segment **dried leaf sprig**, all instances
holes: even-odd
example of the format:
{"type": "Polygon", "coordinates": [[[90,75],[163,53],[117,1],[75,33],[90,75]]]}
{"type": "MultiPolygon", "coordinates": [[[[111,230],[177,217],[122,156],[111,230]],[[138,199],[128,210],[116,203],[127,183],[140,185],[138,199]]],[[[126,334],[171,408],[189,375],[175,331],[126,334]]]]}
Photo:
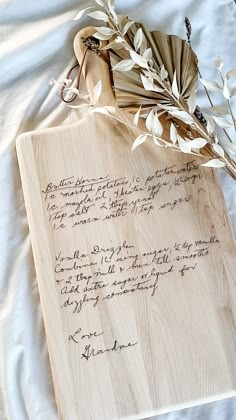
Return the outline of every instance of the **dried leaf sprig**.
{"type": "MultiPolygon", "coordinates": [[[[214,92],[221,92],[226,100],[225,107],[213,107],[209,109],[210,113],[202,113],[197,106],[196,99],[198,72],[197,59],[190,46],[192,29],[189,20],[185,18],[187,43],[174,35],[167,35],[160,32],[150,32],[142,25],[130,20],[125,16],[116,14],[113,0],[95,0],[96,5],[80,11],[74,19],[79,20],[84,13],[100,22],[104,22],[105,26],[95,27],[96,31],[94,37],[99,40],[105,40],[109,43],[104,48],[110,51],[110,55],[113,67],[115,86],[118,101],[124,107],[135,113],[132,127],[136,127],[139,134],[133,145],[133,150],[149,138],[158,146],[196,155],[206,158],[207,162],[202,165],[217,168],[224,167],[235,180],[236,178],[236,165],[232,157],[236,154],[236,147],[227,132],[227,137],[223,136],[223,131],[232,128],[236,129],[236,123],[231,98],[236,96],[236,84],[232,83],[229,87],[229,82],[236,74],[236,70],[232,70],[223,75],[223,62],[219,57],[216,61],[216,65],[219,71],[220,79],[219,83],[214,81],[199,79],[207,91],[214,92]],[[144,118],[147,131],[142,131],[138,126],[139,118],[144,118]],[[165,137],[163,124],[169,126],[169,136],[165,137]]],[[[115,114],[107,109],[103,112],[100,106],[100,112],[107,113],[116,119],[115,114]]]]}

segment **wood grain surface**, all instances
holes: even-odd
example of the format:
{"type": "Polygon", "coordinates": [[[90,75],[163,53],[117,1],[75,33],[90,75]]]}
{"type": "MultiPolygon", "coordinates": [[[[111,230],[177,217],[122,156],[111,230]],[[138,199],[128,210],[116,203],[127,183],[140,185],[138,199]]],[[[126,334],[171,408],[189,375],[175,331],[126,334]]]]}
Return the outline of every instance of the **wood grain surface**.
{"type": "MultiPolygon", "coordinates": [[[[142,419],[183,406],[194,405],[201,401],[209,401],[236,394],[236,258],[235,247],[223,197],[215,170],[200,167],[201,161],[193,156],[167,152],[148,141],[131,153],[132,142],[137,134],[126,126],[108,116],[88,112],[81,121],[72,125],[22,134],[17,141],[17,150],[34,257],[59,416],[64,420],[87,420],[142,419]]],[[[84,71],[90,93],[98,80],[102,79],[103,91],[100,101],[101,106],[115,104],[110,82],[110,74],[108,64],[89,51],[84,71]]],[[[75,49],[80,61],[83,48],[79,39],[88,32],[77,35],[75,49]]],[[[131,118],[118,110],[118,114],[125,120],[131,118]]]]}

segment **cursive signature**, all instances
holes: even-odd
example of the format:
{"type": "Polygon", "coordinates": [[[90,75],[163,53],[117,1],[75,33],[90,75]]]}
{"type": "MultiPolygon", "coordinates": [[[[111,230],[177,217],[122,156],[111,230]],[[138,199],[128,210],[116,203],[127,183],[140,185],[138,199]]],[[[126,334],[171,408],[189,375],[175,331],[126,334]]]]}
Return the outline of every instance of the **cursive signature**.
{"type": "Polygon", "coordinates": [[[81,340],[85,339],[89,339],[93,338],[98,337],[103,334],[105,333],[103,332],[97,333],[97,331],[86,333],[88,334],[83,334],[81,328],[79,328],[74,334],[70,334],[68,338],[69,342],[71,340],[76,343],[78,343],[78,338],[82,339],[81,340]]]}
{"type": "Polygon", "coordinates": [[[127,349],[127,348],[135,346],[139,342],[124,344],[119,344],[117,340],[115,340],[113,346],[108,348],[102,349],[94,349],[91,345],[91,344],[86,345],[84,350],[81,356],[81,358],[86,358],[84,359],[88,360],[93,357],[109,352],[115,352],[119,350],[121,351],[127,349]]]}

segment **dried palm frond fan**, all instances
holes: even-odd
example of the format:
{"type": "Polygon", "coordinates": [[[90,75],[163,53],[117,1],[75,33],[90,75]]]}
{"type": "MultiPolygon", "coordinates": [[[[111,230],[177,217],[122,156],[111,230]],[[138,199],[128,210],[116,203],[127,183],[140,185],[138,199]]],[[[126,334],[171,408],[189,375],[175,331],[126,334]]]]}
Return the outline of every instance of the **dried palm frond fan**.
{"type": "MultiPolygon", "coordinates": [[[[191,25],[186,17],[187,41],[181,39],[175,35],[168,35],[158,31],[148,31],[144,25],[130,20],[125,16],[116,14],[113,0],[95,0],[96,6],[87,8],[79,12],[74,19],[79,20],[84,13],[100,22],[104,21],[106,26],[95,27],[91,49],[99,54],[105,54],[104,50],[109,50],[111,65],[113,73],[113,83],[118,106],[135,114],[132,127],[137,127],[138,137],[134,140],[133,149],[141,144],[150,137],[157,146],[168,147],[175,151],[197,155],[207,160],[202,166],[223,168],[236,180],[236,164],[233,158],[236,153],[236,146],[228,134],[227,129],[232,127],[236,128],[236,120],[233,115],[230,99],[230,95],[236,96],[236,88],[229,89],[227,80],[236,75],[236,70],[230,71],[223,77],[221,59],[218,59],[217,67],[220,72],[221,85],[215,82],[201,80],[209,97],[207,88],[214,90],[221,90],[227,101],[227,108],[226,113],[222,115],[222,107],[212,107],[210,111],[216,115],[202,113],[196,103],[196,94],[199,70],[197,57],[190,46],[191,25]],[[94,45],[94,40],[107,40],[107,45],[102,47],[94,45]],[[139,125],[139,117],[145,118],[145,129],[139,125]],[[96,10],[88,13],[87,10],[99,6],[101,10],[96,10]],[[225,115],[230,115],[232,122],[225,119],[225,115]]],[[[107,107],[106,113],[115,118],[107,107]]],[[[94,107],[93,103],[86,106],[94,107]]]]}
{"type": "MultiPolygon", "coordinates": [[[[135,52],[139,51],[140,55],[151,62],[151,70],[146,71],[141,66],[141,76],[138,57],[131,54],[129,48],[121,48],[122,44],[111,42],[109,47],[111,63],[113,70],[113,80],[118,106],[136,114],[141,106],[143,115],[147,115],[148,110],[156,110],[157,117],[164,114],[165,118],[164,126],[170,125],[170,134],[164,130],[160,133],[165,139],[169,138],[174,144],[178,143],[181,152],[199,154],[208,159],[206,166],[224,167],[236,179],[234,162],[218,143],[218,138],[213,136],[214,122],[211,117],[204,116],[196,105],[196,94],[198,79],[198,60],[189,43],[175,35],[169,35],[159,31],[148,31],[142,23],[130,22],[127,18],[122,20],[122,28],[129,27],[125,35],[126,42],[135,52]],[[227,160],[227,164],[218,159],[219,155],[227,160]],[[136,59],[137,63],[134,67],[131,59],[136,59]]],[[[159,138],[158,145],[162,145],[159,138]]]]}
{"type": "MultiPolygon", "coordinates": [[[[185,101],[190,97],[191,93],[196,91],[198,76],[197,57],[187,42],[174,35],[168,35],[158,31],[148,31],[143,24],[133,23],[126,36],[131,46],[138,30],[141,28],[144,35],[144,42],[142,43],[141,54],[151,48],[152,55],[153,67],[157,75],[162,73],[162,78],[170,90],[176,73],[176,81],[180,95],[185,101]]],[[[156,86],[160,91],[153,91],[145,89],[140,77],[140,72],[134,67],[129,71],[113,71],[113,77],[116,96],[119,107],[124,108],[131,112],[136,112],[140,106],[146,109],[152,108],[161,104],[168,107],[176,106],[173,99],[167,90],[163,90],[163,86],[158,83],[159,79],[154,76],[156,86]]],[[[111,65],[115,69],[117,64],[126,59],[130,59],[129,52],[122,48],[114,49],[115,43],[110,50],[111,65]]],[[[125,24],[129,23],[128,19],[125,24]]]]}

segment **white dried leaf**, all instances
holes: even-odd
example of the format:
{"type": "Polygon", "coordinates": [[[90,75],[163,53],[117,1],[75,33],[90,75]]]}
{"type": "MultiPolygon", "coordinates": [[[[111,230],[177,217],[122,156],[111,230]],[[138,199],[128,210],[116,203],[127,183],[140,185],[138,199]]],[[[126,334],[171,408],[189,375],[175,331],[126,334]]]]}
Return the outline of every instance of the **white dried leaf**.
{"type": "Polygon", "coordinates": [[[95,7],[90,6],[92,7],[88,7],[79,11],[77,14],[72,20],[79,20],[84,14],[87,10],[94,8],[95,7]]]}
{"type": "Polygon", "coordinates": [[[209,161],[204,164],[203,164],[200,166],[207,167],[220,168],[225,166],[226,164],[220,160],[218,159],[213,159],[209,161]]]}
{"type": "Polygon", "coordinates": [[[224,116],[229,114],[229,109],[227,107],[219,106],[214,106],[210,108],[209,107],[209,111],[211,111],[218,116],[224,116]]]}
{"type": "Polygon", "coordinates": [[[223,65],[223,61],[221,57],[217,56],[215,60],[215,64],[217,69],[221,72],[222,69],[224,64],[223,65]]]}
{"type": "Polygon", "coordinates": [[[203,138],[195,138],[194,140],[190,141],[191,148],[197,149],[201,149],[202,148],[207,144],[207,140],[206,140],[203,138]]]}
{"type": "Polygon", "coordinates": [[[212,117],[218,126],[224,129],[231,128],[233,127],[233,124],[227,120],[222,117],[218,117],[214,116],[212,117]]]}
{"type": "Polygon", "coordinates": [[[177,81],[176,71],[175,70],[172,84],[172,92],[177,99],[179,99],[180,95],[178,88],[177,81]]]}
{"type": "Polygon", "coordinates": [[[205,80],[200,78],[201,79],[199,79],[202,84],[206,87],[208,91],[222,91],[223,88],[216,82],[214,81],[209,80],[205,80]]]}
{"type": "Polygon", "coordinates": [[[134,142],[132,146],[132,151],[138,146],[145,142],[147,138],[147,134],[142,134],[138,136],[134,142]]]}
{"type": "Polygon", "coordinates": [[[162,81],[168,77],[168,73],[163,64],[161,67],[160,74],[160,76],[162,81]]]}
{"type": "Polygon", "coordinates": [[[109,20],[108,15],[105,13],[101,11],[96,11],[89,13],[86,15],[95,19],[105,21],[103,22],[108,22],[109,20]]]}
{"type": "Polygon", "coordinates": [[[144,89],[151,91],[153,91],[155,87],[152,81],[152,80],[149,79],[141,74],[141,78],[143,85],[144,89]]]}
{"type": "Polygon", "coordinates": [[[179,134],[178,137],[178,143],[181,151],[185,153],[191,153],[191,146],[190,142],[186,142],[179,134]]]}
{"type": "Polygon", "coordinates": [[[149,131],[153,134],[160,137],[162,135],[163,131],[163,127],[156,113],[152,109],[148,115],[146,121],[146,126],[149,131]]]}
{"type": "Polygon", "coordinates": [[[155,112],[153,116],[152,129],[152,133],[155,135],[160,137],[162,135],[163,131],[163,127],[156,113],[155,112]]]}
{"type": "Polygon", "coordinates": [[[111,49],[118,50],[123,48],[122,44],[118,43],[117,43],[116,39],[112,41],[106,45],[102,48],[100,49],[104,50],[108,50],[111,49]]]}
{"type": "Polygon", "coordinates": [[[149,131],[153,134],[160,137],[162,135],[163,131],[163,127],[156,113],[152,109],[148,115],[146,121],[146,126],[149,131]]]}
{"type": "Polygon", "coordinates": [[[130,28],[135,22],[134,21],[130,21],[126,23],[122,31],[122,35],[125,35],[130,28]]]}
{"type": "Polygon", "coordinates": [[[191,115],[184,111],[169,111],[169,115],[170,114],[174,117],[182,121],[188,125],[191,125],[194,121],[191,115]]]}
{"type": "Polygon", "coordinates": [[[98,5],[102,7],[106,6],[105,5],[103,0],[95,0],[98,5]]]}
{"type": "Polygon", "coordinates": [[[114,8],[114,0],[108,0],[108,4],[109,10],[115,22],[117,23],[118,19],[114,8]]]}
{"type": "Polygon", "coordinates": [[[224,149],[218,144],[214,144],[213,143],[212,148],[219,156],[224,157],[224,149]]]}
{"type": "Polygon", "coordinates": [[[95,86],[93,91],[94,97],[94,103],[97,103],[100,97],[102,89],[102,84],[100,79],[95,86]]]}
{"type": "Polygon", "coordinates": [[[234,69],[229,71],[226,73],[226,77],[229,81],[229,79],[236,76],[236,69],[234,69]]]}
{"type": "Polygon", "coordinates": [[[112,33],[111,35],[105,35],[101,33],[97,32],[93,34],[93,37],[97,38],[95,39],[104,40],[108,40],[112,37],[112,33]]]}
{"type": "Polygon", "coordinates": [[[134,38],[133,42],[134,42],[135,51],[138,51],[142,43],[143,39],[143,33],[142,28],[139,28],[136,32],[134,38]]]}
{"type": "Polygon", "coordinates": [[[143,57],[148,61],[150,61],[152,58],[152,50],[153,49],[149,48],[145,50],[143,54],[143,57]]]}
{"type": "Polygon", "coordinates": [[[227,79],[225,76],[224,80],[223,95],[226,99],[229,99],[230,97],[230,90],[227,84],[227,79]]]}
{"type": "Polygon", "coordinates": [[[196,92],[194,91],[192,91],[188,99],[187,98],[187,103],[189,110],[190,114],[193,114],[195,110],[196,106],[196,92]]]}
{"type": "Polygon", "coordinates": [[[212,117],[204,113],[203,114],[207,122],[207,128],[206,126],[208,134],[213,134],[213,133],[215,129],[215,125],[214,121],[212,117]]]}
{"type": "Polygon", "coordinates": [[[116,31],[110,28],[105,26],[100,26],[102,27],[95,27],[95,29],[96,29],[98,33],[100,33],[104,35],[112,35],[116,33],[116,31]]]}
{"type": "Polygon", "coordinates": [[[174,124],[172,123],[171,122],[170,129],[170,139],[174,145],[177,142],[178,136],[177,130],[174,124]]]}
{"type": "Polygon", "coordinates": [[[129,51],[131,57],[135,63],[136,64],[143,68],[147,68],[148,70],[148,64],[146,59],[134,51],[132,50],[129,51]]]}
{"type": "Polygon", "coordinates": [[[149,113],[146,119],[146,126],[149,131],[152,132],[152,127],[154,114],[153,109],[149,112],[149,113]]]}
{"type": "Polygon", "coordinates": [[[141,105],[136,113],[135,113],[133,121],[134,126],[136,126],[137,128],[138,124],[140,115],[141,107],[141,105]]]}
{"type": "Polygon", "coordinates": [[[162,92],[165,90],[163,89],[158,87],[153,84],[152,80],[150,80],[150,79],[146,77],[141,74],[141,79],[145,90],[158,92],[162,92]]]}
{"type": "Polygon", "coordinates": [[[132,69],[133,68],[135,64],[133,60],[131,59],[127,59],[123,60],[119,62],[114,66],[112,70],[115,71],[113,70],[120,71],[128,71],[132,69]]]}

